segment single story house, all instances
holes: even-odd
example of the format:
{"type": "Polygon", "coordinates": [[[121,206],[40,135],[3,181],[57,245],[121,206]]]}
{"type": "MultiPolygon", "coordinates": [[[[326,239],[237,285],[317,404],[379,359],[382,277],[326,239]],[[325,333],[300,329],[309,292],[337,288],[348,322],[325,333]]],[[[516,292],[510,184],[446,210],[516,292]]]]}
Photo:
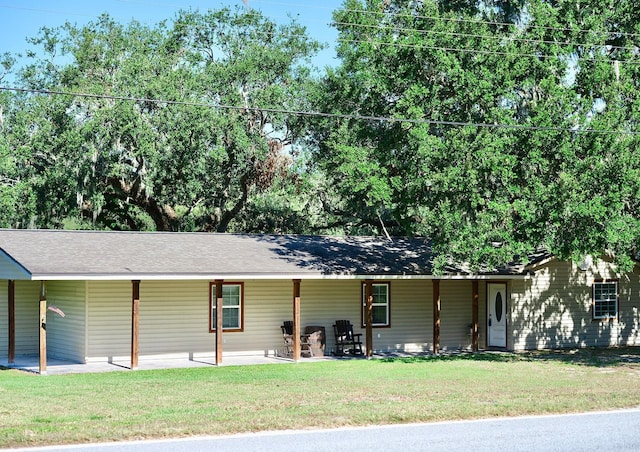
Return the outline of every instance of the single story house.
{"type": "Polygon", "coordinates": [[[129,358],[134,369],[142,358],[213,356],[221,364],[223,354],[274,355],[283,345],[281,326],[286,319],[294,322],[294,360],[300,357],[299,335],[307,325],[325,328],[327,355],[336,349],[332,326],[339,319],[348,319],[365,339],[365,353],[400,351],[408,352],[492,349],[513,350],[570,347],[640,345],[640,271],[620,274],[612,263],[603,258],[580,263],[562,262],[542,252],[525,265],[513,265],[480,275],[453,268],[438,276],[432,273],[429,242],[419,238],[395,238],[189,233],[28,230],[0,229],[0,286],[7,288],[0,291],[0,358],[12,362],[16,355],[40,356],[40,371],[45,374],[47,356],[83,363],[129,358]]]}

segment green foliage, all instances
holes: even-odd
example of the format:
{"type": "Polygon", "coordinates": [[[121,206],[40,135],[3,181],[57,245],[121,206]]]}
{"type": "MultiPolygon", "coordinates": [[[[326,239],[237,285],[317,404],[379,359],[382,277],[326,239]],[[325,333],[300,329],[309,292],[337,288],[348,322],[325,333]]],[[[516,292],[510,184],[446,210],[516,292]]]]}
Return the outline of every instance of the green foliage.
{"type": "Polygon", "coordinates": [[[0,227],[7,228],[14,227],[18,228],[30,226],[36,214],[35,197],[31,183],[31,173],[29,153],[20,141],[15,140],[15,131],[20,131],[27,127],[24,113],[13,108],[17,95],[7,92],[0,92],[0,227]]]}
{"type": "Polygon", "coordinates": [[[638,29],[635,3],[625,1],[610,7],[598,1],[554,3],[542,0],[473,3],[431,0],[418,2],[348,0],[333,15],[340,34],[338,52],[343,64],[325,75],[321,108],[332,113],[380,118],[397,118],[402,121],[350,119],[329,120],[316,124],[316,164],[325,172],[336,192],[332,199],[344,209],[330,207],[330,212],[371,224],[381,231],[384,224],[393,234],[429,236],[437,255],[437,271],[454,262],[464,262],[477,271],[515,260],[526,260],[526,255],[542,245],[563,259],[610,251],[624,268],[628,268],[639,244],[638,207],[640,158],[635,151],[638,136],[626,133],[636,131],[638,66],[635,62],[633,35],[638,29]]]}
{"type": "MultiPolygon", "coordinates": [[[[227,231],[417,235],[429,237],[436,252],[436,272],[455,262],[477,271],[524,259],[541,245],[561,258],[581,259],[584,254],[610,253],[624,270],[630,268],[640,241],[640,154],[636,153],[640,103],[635,35],[640,34],[639,7],[633,2],[522,0],[456,1],[347,0],[333,15],[339,34],[337,52],[342,64],[328,69],[322,80],[314,80],[308,59],[320,48],[295,21],[280,27],[254,10],[183,11],[172,21],[151,27],[134,22],[124,26],[105,15],[85,27],[44,28],[32,41],[41,51],[29,53],[33,62],[18,73],[18,83],[27,87],[97,95],[39,96],[0,93],[0,158],[0,224],[10,226],[227,231]],[[289,111],[320,110],[338,117],[285,114],[289,111]]],[[[2,55],[0,78],[13,70],[14,58],[2,55]]]]}
{"type": "Polygon", "coordinates": [[[24,98],[15,108],[26,111],[28,126],[16,137],[32,152],[39,227],[60,227],[65,224],[91,224],[96,228],[227,231],[252,198],[269,190],[278,181],[294,177],[288,150],[303,133],[298,120],[269,110],[294,108],[311,75],[303,63],[320,48],[318,44],[306,36],[304,28],[294,22],[279,26],[255,11],[237,10],[224,9],[202,13],[183,10],[172,22],[151,27],[135,22],[123,26],[105,14],[83,28],[68,24],[58,29],[45,29],[31,42],[41,48],[40,53],[32,53],[33,63],[21,71],[20,82],[31,87],[79,94],[24,98]]]}

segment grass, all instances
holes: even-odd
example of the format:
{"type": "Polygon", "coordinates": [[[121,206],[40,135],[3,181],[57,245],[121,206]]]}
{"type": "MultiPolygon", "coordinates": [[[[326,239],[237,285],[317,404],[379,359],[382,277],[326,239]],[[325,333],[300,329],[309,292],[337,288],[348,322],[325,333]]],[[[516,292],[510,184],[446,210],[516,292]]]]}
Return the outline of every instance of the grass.
{"type": "Polygon", "coordinates": [[[570,352],[540,352],[524,354],[467,354],[433,357],[392,358],[367,361],[361,359],[281,365],[266,365],[83,374],[43,377],[13,370],[0,370],[0,447],[10,447],[182,436],[204,434],[227,434],[252,431],[402,423],[534,414],[576,412],[640,406],[640,348],[570,352]]]}

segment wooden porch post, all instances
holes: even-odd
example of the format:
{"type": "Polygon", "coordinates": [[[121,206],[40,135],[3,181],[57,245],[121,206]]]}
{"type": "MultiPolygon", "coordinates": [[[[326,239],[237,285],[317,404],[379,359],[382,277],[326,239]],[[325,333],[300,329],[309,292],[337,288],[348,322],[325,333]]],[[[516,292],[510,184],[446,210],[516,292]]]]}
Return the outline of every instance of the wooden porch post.
{"type": "Polygon", "coordinates": [[[301,352],[300,335],[301,337],[300,316],[300,287],[301,279],[293,279],[293,352],[293,357],[294,361],[298,361],[300,358],[301,352]]]}
{"type": "Polygon", "coordinates": [[[215,337],[216,346],[215,357],[215,364],[220,366],[222,362],[223,342],[223,279],[215,280],[216,290],[216,314],[215,337]]]}
{"type": "Polygon", "coordinates": [[[477,352],[479,348],[479,331],[478,327],[479,313],[479,284],[477,280],[473,280],[472,283],[472,351],[477,352]]]}
{"type": "Polygon", "coordinates": [[[433,283],[433,351],[435,354],[439,353],[440,345],[440,313],[441,309],[440,290],[440,280],[434,278],[433,283]]]}
{"type": "Polygon", "coordinates": [[[130,367],[133,371],[138,368],[139,349],[139,311],[140,289],[140,280],[132,280],[132,305],[131,350],[131,362],[130,367]]]}
{"type": "Polygon", "coordinates": [[[372,328],[373,318],[372,304],[373,300],[372,289],[372,280],[368,279],[365,282],[365,311],[366,333],[366,351],[365,355],[367,358],[371,358],[373,354],[373,332],[372,328]]]}
{"type": "Polygon", "coordinates": [[[42,375],[46,375],[47,371],[47,355],[46,332],[46,318],[47,312],[46,289],[46,282],[41,280],[41,284],[39,300],[39,373],[42,375]]]}
{"type": "Polygon", "coordinates": [[[15,292],[15,280],[9,280],[8,283],[8,364],[14,364],[15,362],[15,292]]]}

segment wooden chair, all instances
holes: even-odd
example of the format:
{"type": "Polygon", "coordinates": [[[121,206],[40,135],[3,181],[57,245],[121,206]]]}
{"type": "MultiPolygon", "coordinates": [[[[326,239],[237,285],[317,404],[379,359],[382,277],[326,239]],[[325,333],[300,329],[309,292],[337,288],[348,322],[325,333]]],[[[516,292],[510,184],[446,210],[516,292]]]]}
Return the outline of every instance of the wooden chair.
{"type": "Polygon", "coordinates": [[[361,333],[354,334],[353,330],[353,326],[349,320],[336,320],[335,324],[333,325],[336,345],[335,355],[342,356],[348,353],[355,355],[363,355],[361,336],[361,333]]]}
{"type": "MultiPolygon", "coordinates": [[[[283,335],[285,350],[285,356],[289,357],[293,357],[293,321],[284,321],[281,327],[283,335]]],[[[313,353],[309,334],[301,334],[300,339],[300,352],[301,356],[313,357],[313,353]]]]}

